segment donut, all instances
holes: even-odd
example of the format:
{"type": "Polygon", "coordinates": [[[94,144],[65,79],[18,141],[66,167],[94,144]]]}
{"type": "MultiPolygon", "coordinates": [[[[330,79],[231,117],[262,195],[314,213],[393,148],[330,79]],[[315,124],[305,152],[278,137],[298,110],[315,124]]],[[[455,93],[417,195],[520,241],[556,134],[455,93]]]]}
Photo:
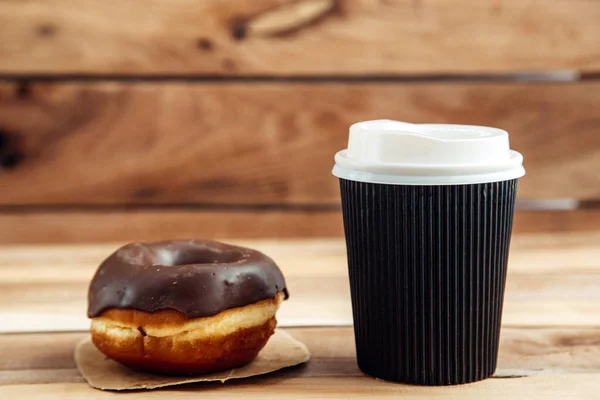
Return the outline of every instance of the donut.
{"type": "Polygon", "coordinates": [[[96,347],[109,358],[133,369],[169,375],[189,375],[220,371],[243,365],[253,360],[274,332],[276,325],[276,313],[281,303],[289,297],[284,278],[276,263],[265,255],[255,250],[214,241],[166,241],[150,243],[132,243],[121,247],[100,264],[89,286],[87,315],[91,320],[91,338],[96,347]]]}

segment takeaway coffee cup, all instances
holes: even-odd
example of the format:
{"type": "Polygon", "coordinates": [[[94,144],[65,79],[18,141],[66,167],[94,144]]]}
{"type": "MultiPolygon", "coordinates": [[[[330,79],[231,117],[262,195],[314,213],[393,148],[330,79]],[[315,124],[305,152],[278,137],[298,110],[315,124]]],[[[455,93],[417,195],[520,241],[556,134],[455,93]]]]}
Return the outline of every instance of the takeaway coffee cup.
{"type": "Polygon", "coordinates": [[[524,175],[522,155],[510,149],[508,133],[500,129],[474,126],[431,124],[411,124],[386,120],[359,122],[351,126],[347,149],[336,153],[333,173],[340,181],[358,364],[362,371],[374,377],[398,382],[425,385],[449,385],[477,381],[493,375],[496,367],[507,264],[518,178],[524,175]]]}

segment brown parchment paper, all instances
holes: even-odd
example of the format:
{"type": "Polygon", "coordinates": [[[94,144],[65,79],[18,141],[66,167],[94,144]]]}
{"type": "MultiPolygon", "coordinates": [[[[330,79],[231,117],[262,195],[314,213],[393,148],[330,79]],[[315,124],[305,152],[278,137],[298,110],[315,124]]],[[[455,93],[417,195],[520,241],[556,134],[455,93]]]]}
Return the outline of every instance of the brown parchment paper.
{"type": "Polygon", "coordinates": [[[294,338],[283,330],[276,330],[266,345],[252,362],[244,366],[220,372],[196,376],[172,377],[134,371],[109,359],[94,346],[90,339],[85,339],[78,344],[75,351],[75,359],[78,369],[90,386],[98,389],[119,391],[124,390],[152,389],[189,383],[219,381],[224,382],[231,379],[243,378],[265,374],[303,363],[309,360],[310,356],[309,352],[305,345],[294,338]]]}

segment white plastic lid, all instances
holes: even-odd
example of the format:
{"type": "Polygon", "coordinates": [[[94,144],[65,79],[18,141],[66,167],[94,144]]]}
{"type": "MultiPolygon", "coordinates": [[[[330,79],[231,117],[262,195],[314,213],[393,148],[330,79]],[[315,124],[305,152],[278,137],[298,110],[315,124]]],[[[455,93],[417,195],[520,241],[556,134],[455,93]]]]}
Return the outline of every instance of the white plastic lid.
{"type": "Polygon", "coordinates": [[[336,153],[333,174],[338,177],[349,180],[376,183],[407,185],[450,185],[471,184],[502,181],[522,177],[525,173],[522,154],[510,149],[508,132],[500,129],[479,126],[440,124],[413,124],[390,120],[375,120],[356,123],[350,127],[348,148],[336,153]]]}

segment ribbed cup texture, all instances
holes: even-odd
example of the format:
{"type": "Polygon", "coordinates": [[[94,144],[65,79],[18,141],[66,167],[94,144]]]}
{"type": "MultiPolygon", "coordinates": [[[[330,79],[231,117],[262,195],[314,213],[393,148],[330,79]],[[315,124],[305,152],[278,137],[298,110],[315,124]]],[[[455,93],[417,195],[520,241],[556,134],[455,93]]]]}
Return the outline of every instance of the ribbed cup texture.
{"type": "Polygon", "coordinates": [[[408,186],[365,183],[340,179],[358,364],[363,372],[385,380],[424,385],[448,385],[478,381],[492,375],[496,369],[507,262],[511,233],[517,184],[517,180],[471,185],[443,186],[408,186]]]}

